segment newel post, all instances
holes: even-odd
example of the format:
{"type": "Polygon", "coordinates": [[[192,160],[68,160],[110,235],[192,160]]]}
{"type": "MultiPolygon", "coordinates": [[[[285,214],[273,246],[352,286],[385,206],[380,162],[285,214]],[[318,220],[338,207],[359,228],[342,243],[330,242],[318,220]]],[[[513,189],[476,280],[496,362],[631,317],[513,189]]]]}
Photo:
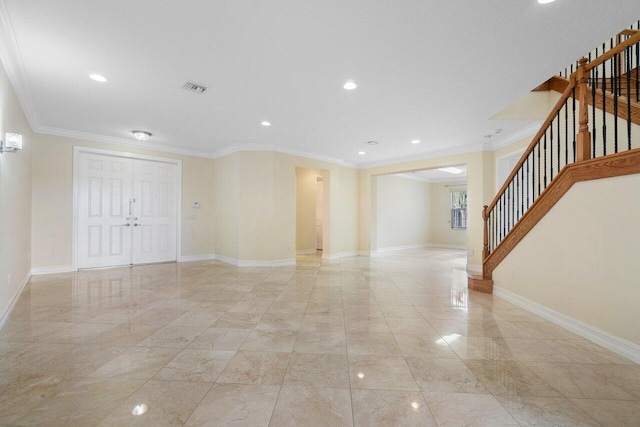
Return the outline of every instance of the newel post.
{"type": "Polygon", "coordinates": [[[483,240],[484,238],[483,247],[483,261],[486,260],[489,255],[488,234],[488,215],[487,208],[488,210],[488,205],[483,206],[483,210],[484,230],[484,235],[483,240]]]}
{"type": "Polygon", "coordinates": [[[582,58],[579,62],[580,65],[578,69],[577,78],[577,83],[579,107],[579,131],[577,135],[576,150],[576,162],[579,162],[591,159],[591,136],[588,125],[589,119],[588,115],[589,99],[590,94],[588,84],[589,70],[586,69],[587,58],[582,58]]]}

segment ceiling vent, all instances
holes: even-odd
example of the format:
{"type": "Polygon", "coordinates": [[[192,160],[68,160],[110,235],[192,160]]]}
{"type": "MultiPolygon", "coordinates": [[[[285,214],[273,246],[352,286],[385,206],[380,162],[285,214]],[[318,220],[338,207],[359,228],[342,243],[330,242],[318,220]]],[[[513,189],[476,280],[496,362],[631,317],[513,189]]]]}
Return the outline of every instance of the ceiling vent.
{"type": "Polygon", "coordinates": [[[371,141],[366,142],[367,145],[373,146],[375,145],[379,145],[379,142],[371,140],[371,141]]]}
{"type": "Polygon", "coordinates": [[[204,94],[208,89],[209,88],[205,86],[197,83],[187,81],[183,86],[183,89],[194,92],[200,94],[204,94]]]}

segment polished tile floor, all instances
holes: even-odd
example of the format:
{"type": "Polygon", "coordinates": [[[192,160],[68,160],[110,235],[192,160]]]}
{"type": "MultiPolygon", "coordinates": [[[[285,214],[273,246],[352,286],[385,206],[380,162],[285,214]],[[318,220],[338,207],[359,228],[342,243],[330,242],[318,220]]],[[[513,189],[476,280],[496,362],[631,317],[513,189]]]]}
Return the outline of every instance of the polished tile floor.
{"type": "Polygon", "coordinates": [[[299,257],[296,267],[240,269],[216,262],[155,265],[33,277],[0,335],[0,425],[91,426],[131,425],[292,426],[492,426],[513,425],[604,426],[640,425],[640,366],[491,295],[465,292],[464,252],[431,248],[405,251],[371,258],[352,258],[329,262],[317,256],[299,257]]]}

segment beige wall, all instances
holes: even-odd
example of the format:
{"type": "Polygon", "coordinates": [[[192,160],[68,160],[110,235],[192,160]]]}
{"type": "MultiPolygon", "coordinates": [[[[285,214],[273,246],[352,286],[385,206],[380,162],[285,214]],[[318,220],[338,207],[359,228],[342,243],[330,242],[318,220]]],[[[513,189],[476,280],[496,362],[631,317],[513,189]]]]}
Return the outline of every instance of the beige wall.
{"type": "Polygon", "coordinates": [[[640,318],[637,314],[640,303],[640,280],[636,270],[640,253],[640,199],[637,195],[640,187],[640,175],[631,175],[576,184],[528,234],[493,272],[494,285],[613,335],[640,345],[640,318]]]}
{"type": "Polygon", "coordinates": [[[475,152],[438,158],[421,160],[368,169],[360,170],[360,251],[367,252],[371,250],[370,238],[371,216],[371,189],[372,176],[424,169],[428,169],[465,164],[467,168],[469,222],[467,231],[468,267],[476,269],[481,268],[482,262],[483,233],[482,206],[490,201],[494,197],[493,178],[493,152],[475,152]]]}
{"type": "Polygon", "coordinates": [[[466,248],[467,232],[463,229],[451,229],[451,191],[458,190],[466,190],[466,184],[462,183],[433,183],[431,186],[431,242],[435,245],[442,245],[446,247],[466,248]]]}
{"type": "Polygon", "coordinates": [[[10,306],[16,297],[21,285],[28,276],[30,270],[31,230],[30,226],[32,209],[31,198],[31,180],[33,144],[33,135],[20,104],[2,66],[0,66],[0,137],[4,140],[6,132],[22,134],[23,138],[23,150],[16,153],[0,153],[0,324],[4,319],[10,306]]]}
{"type": "Polygon", "coordinates": [[[32,197],[33,211],[31,228],[32,232],[32,267],[35,271],[56,268],[70,268],[72,264],[73,186],[73,146],[80,146],[122,152],[127,152],[182,160],[182,256],[206,255],[214,253],[214,212],[212,184],[214,180],[214,160],[141,149],[135,147],[123,146],[41,134],[35,134],[33,144],[33,193],[32,197]],[[192,208],[192,203],[197,201],[201,204],[199,209],[192,208]],[[186,217],[190,215],[197,215],[193,220],[186,217]]]}
{"type": "Polygon", "coordinates": [[[375,176],[376,182],[376,227],[377,250],[407,246],[426,244],[431,242],[431,212],[430,208],[431,200],[431,189],[429,183],[391,175],[375,176]]]}
{"type": "Polygon", "coordinates": [[[316,250],[316,198],[318,177],[323,178],[325,171],[314,169],[296,168],[296,251],[316,250]]]}

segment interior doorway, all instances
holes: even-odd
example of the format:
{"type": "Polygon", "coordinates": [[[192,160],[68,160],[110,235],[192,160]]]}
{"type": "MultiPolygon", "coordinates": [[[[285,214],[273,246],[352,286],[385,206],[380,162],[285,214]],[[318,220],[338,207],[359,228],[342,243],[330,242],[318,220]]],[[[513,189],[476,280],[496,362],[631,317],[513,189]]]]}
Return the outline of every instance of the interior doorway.
{"type": "Polygon", "coordinates": [[[162,159],[85,149],[74,152],[74,259],[76,268],[94,268],[177,261],[179,244],[179,191],[180,162],[170,159],[162,159]]]}
{"type": "Polygon", "coordinates": [[[325,252],[328,241],[328,225],[326,221],[328,214],[328,188],[329,170],[302,168],[296,167],[296,211],[295,238],[297,255],[304,255],[315,254],[321,251],[325,252]]]}
{"type": "Polygon", "coordinates": [[[316,216],[315,220],[316,226],[316,250],[323,251],[323,203],[324,199],[323,195],[324,191],[324,185],[322,177],[317,177],[316,188],[316,204],[315,208],[316,216]]]}

